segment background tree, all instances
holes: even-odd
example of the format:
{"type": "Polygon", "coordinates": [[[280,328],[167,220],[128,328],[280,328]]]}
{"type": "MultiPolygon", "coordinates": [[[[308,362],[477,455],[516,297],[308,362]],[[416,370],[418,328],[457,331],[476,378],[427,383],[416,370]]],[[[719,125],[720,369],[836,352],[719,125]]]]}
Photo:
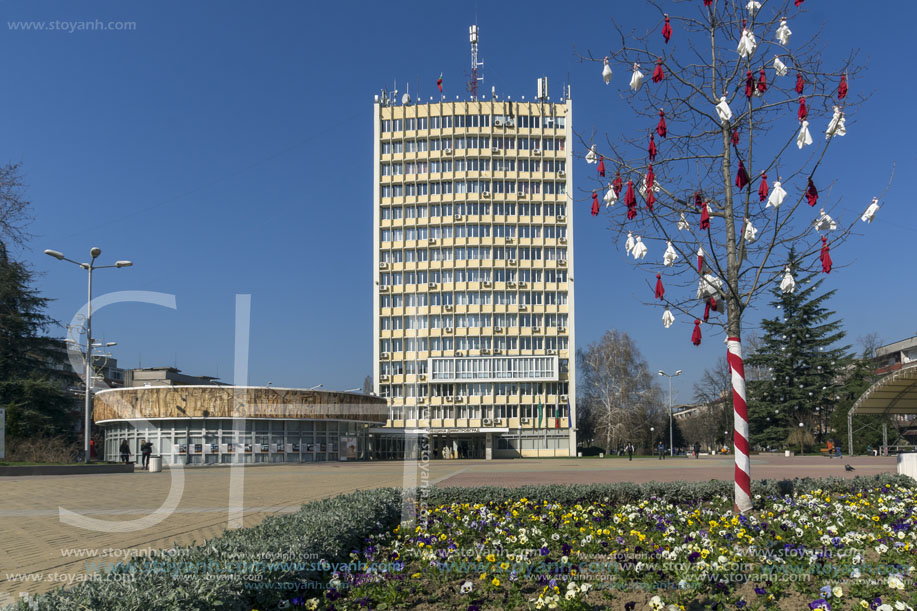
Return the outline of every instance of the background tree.
{"type": "MultiPolygon", "coordinates": [[[[791,246],[796,248],[803,269],[791,269],[793,275],[819,266],[820,236],[813,223],[817,216],[807,204],[817,204],[817,186],[830,182],[822,165],[827,151],[844,132],[843,121],[854,105],[848,97],[848,79],[858,74],[851,57],[828,70],[823,63],[814,36],[798,31],[790,38],[774,38],[783,16],[792,21],[801,9],[788,2],[749,3],[744,0],[716,0],[678,4],[685,14],[668,14],[653,0],[649,3],[659,8],[659,20],[648,33],[627,36],[616,26],[622,44],[605,58],[618,70],[602,69],[607,82],[632,83],[624,97],[644,126],[636,139],[611,141],[587,154],[587,160],[609,161],[621,175],[605,201],[625,200],[627,215],[613,208],[613,226],[621,234],[628,229],[645,240],[632,249],[628,239],[627,252],[662,274],[666,292],[660,297],[668,309],[685,314],[694,325],[693,341],[700,342],[701,309],[725,312],[725,320],[710,319],[727,333],[730,367],[737,372],[733,389],[736,419],[736,508],[743,512],[751,508],[748,432],[741,340],[743,312],[770,286],[781,281],[791,246]],[[653,82],[645,84],[636,64],[653,67],[653,82]],[[770,174],[769,188],[765,188],[763,174],[770,174]],[[646,205],[637,205],[637,192],[646,205]],[[829,137],[820,137],[827,125],[829,137]]],[[[828,247],[837,246],[849,234],[851,225],[835,230],[828,247]]],[[[603,63],[602,58],[589,53],[585,59],[603,63]]]]}
{"type": "MultiPolygon", "coordinates": [[[[820,293],[822,281],[814,272],[800,278],[793,293],[784,292],[778,287],[773,290],[774,300],[770,303],[779,311],[776,318],[762,320],[763,337],[758,352],[748,359],[748,363],[766,370],[768,379],[750,383],[751,442],[760,447],[786,447],[790,433],[798,440],[798,424],[802,421],[804,430],[812,434],[817,442],[822,443],[839,436],[830,428],[830,415],[838,404],[851,362],[848,345],[837,345],[845,336],[840,319],[832,319],[835,313],[825,306],[836,290],[820,293]]],[[[795,253],[791,252],[790,265],[798,265],[795,253]]]]}
{"type": "Polygon", "coordinates": [[[612,330],[606,332],[601,339],[576,352],[582,381],[578,388],[582,394],[578,399],[578,405],[585,406],[586,418],[592,422],[595,441],[605,448],[607,454],[630,442],[639,447],[647,448],[651,442],[650,427],[654,428],[658,437],[668,419],[663,406],[661,390],[657,384],[639,350],[626,332],[612,330]]]}
{"type": "Polygon", "coordinates": [[[733,426],[733,409],[731,389],[731,374],[728,362],[725,356],[717,360],[714,366],[705,370],[700,380],[694,384],[694,401],[698,403],[695,415],[690,418],[691,425],[684,428],[690,444],[697,440],[706,450],[727,441],[724,437],[724,431],[730,431],[733,426]]]}
{"type": "Polygon", "coordinates": [[[853,421],[853,448],[849,448],[848,423],[848,413],[858,398],[880,377],[876,373],[875,349],[883,344],[876,333],[872,333],[858,339],[862,350],[861,357],[854,360],[847,369],[845,382],[839,393],[839,399],[830,421],[833,428],[846,451],[865,455],[868,446],[876,450],[883,444],[882,423],[886,424],[889,431],[895,431],[893,419],[887,416],[877,415],[857,415],[853,421]]]}

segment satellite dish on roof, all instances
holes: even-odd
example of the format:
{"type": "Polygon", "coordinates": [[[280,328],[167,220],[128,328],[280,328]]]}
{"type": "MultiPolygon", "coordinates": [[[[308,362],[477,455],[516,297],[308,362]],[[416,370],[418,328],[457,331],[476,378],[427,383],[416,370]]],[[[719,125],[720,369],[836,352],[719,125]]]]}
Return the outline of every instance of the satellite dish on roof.
{"type": "Polygon", "coordinates": [[[411,102],[411,97],[409,93],[404,93],[401,99],[403,105],[409,105],[411,102]]]}

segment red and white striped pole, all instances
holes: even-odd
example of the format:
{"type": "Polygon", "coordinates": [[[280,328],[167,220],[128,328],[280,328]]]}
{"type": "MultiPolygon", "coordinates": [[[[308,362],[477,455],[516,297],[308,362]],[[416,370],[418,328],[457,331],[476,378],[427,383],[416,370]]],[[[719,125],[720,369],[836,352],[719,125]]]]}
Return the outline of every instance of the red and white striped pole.
{"type": "Polygon", "coordinates": [[[730,368],[733,393],[734,417],[735,478],[734,510],[740,514],[749,511],[752,507],[750,488],[749,429],[748,424],[744,367],[741,350],[741,342],[739,337],[729,337],[727,341],[727,358],[730,368]]]}

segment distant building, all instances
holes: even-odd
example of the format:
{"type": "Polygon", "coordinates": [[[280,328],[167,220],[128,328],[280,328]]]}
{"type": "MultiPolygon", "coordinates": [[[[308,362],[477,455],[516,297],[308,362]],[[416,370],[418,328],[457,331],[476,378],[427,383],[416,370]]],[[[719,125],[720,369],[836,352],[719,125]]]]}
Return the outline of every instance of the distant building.
{"type": "Polygon", "coordinates": [[[876,373],[881,375],[896,371],[906,366],[917,363],[917,335],[908,339],[902,340],[880,347],[876,349],[876,373]]]}
{"type": "Polygon", "coordinates": [[[213,385],[224,386],[225,384],[218,381],[219,378],[211,376],[193,376],[185,374],[175,367],[156,367],[152,368],[133,369],[125,371],[123,375],[123,387],[177,386],[202,385],[213,385]]]}

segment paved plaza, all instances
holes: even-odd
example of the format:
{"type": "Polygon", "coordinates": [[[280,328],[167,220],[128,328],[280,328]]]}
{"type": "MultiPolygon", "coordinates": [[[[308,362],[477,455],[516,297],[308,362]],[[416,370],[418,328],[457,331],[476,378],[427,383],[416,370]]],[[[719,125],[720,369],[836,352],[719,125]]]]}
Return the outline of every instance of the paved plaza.
{"type": "MultiPolygon", "coordinates": [[[[99,566],[121,560],[129,550],[143,550],[200,542],[220,534],[227,526],[231,468],[227,467],[184,469],[184,487],[176,509],[157,525],[127,532],[111,529],[89,530],[60,522],[60,506],[93,518],[115,522],[138,519],[150,514],[168,498],[172,477],[168,470],[162,473],[107,474],[67,476],[0,477],[0,602],[20,592],[40,592],[60,586],[63,579],[73,580],[99,566]]],[[[673,458],[597,459],[538,459],[479,461],[437,460],[429,464],[429,483],[441,486],[462,486],[632,482],[732,480],[734,463],[732,457],[673,458]]],[[[238,470],[244,474],[244,526],[255,525],[269,515],[293,512],[303,503],[362,489],[421,485],[418,463],[388,462],[339,463],[249,466],[238,470]]],[[[834,459],[823,457],[785,457],[781,455],[752,456],[752,472],[754,479],[781,479],[799,477],[849,477],[897,471],[894,457],[862,457],[834,459]],[[844,464],[850,464],[857,470],[845,472],[844,464]]]]}

